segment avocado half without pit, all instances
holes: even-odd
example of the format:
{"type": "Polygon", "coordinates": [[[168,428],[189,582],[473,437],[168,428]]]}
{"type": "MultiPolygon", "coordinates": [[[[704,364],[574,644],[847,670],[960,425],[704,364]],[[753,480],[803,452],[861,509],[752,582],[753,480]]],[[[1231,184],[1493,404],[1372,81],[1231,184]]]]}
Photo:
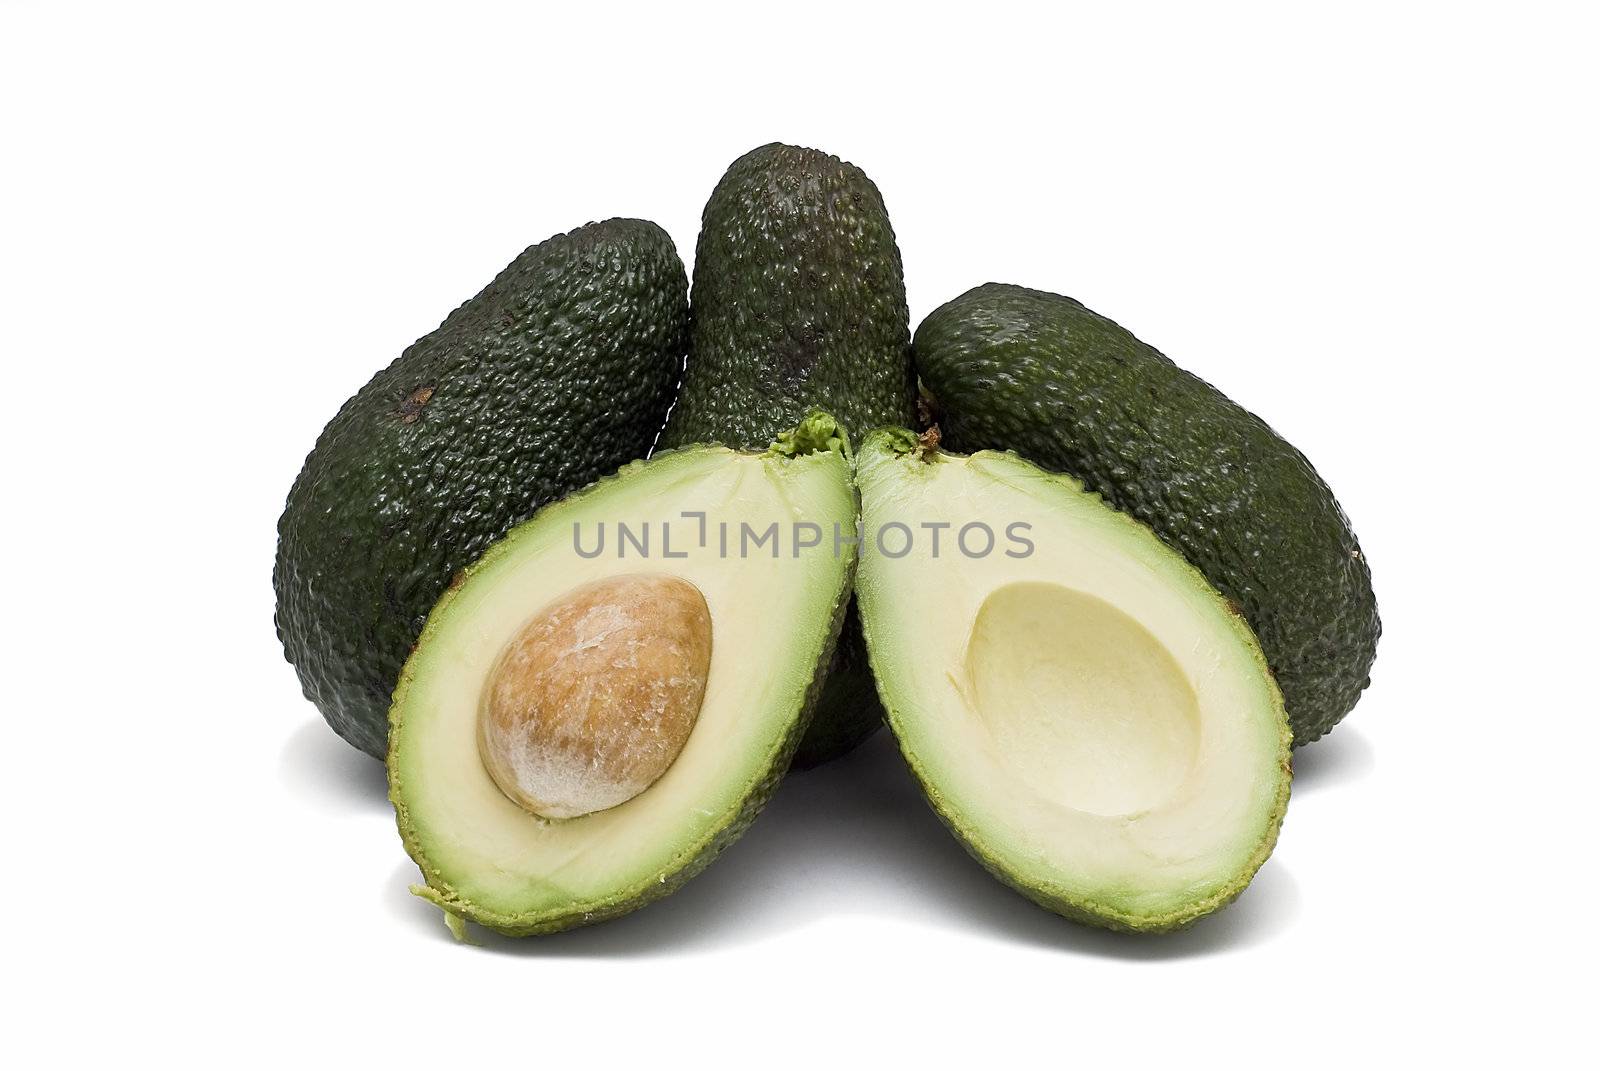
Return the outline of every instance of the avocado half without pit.
{"type": "Polygon", "coordinates": [[[536,513],[470,567],[434,609],[402,674],[391,711],[390,790],[404,843],[426,881],[412,890],[442,907],[455,930],[466,919],[511,935],[546,933],[615,917],[667,894],[706,865],[751,822],[788,766],[824,678],[851,590],[857,510],[847,442],[833,419],[815,413],[764,452],[700,446],[661,453],[536,513]]]}
{"type": "Polygon", "coordinates": [[[1038,903],[1064,916],[1120,930],[1172,930],[1227,903],[1243,890],[1275,844],[1288,797],[1290,735],[1280,694],[1249,626],[1200,574],[1140,523],[1109,508],[1075,482],[1005,453],[950,454],[902,429],[870,435],[859,450],[858,475],[865,533],[856,593],[871,662],[892,730],[934,808],[971,853],[996,876],[1038,903]]]}

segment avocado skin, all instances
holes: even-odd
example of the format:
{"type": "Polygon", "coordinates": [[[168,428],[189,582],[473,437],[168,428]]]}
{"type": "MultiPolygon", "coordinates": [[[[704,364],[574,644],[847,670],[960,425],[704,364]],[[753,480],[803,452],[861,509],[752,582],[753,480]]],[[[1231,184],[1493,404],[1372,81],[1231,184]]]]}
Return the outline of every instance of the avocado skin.
{"type": "Polygon", "coordinates": [[[796,769],[807,769],[840,757],[857,747],[884,723],[884,713],[868,662],[858,610],[852,596],[816,706],[816,711],[804,738],[796,751],[793,764],[796,769]]]}
{"type": "MultiPolygon", "coordinates": [[[[717,184],[704,210],[694,269],[692,338],[682,391],[660,440],[664,448],[712,442],[743,449],[763,447],[815,407],[829,411],[856,438],[877,426],[915,422],[915,379],[911,364],[909,319],[901,258],[882,197],[873,181],[856,166],[817,150],[775,143],[759,147],[735,161],[717,184]]],[[[843,755],[883,723],[853,606],[811,729],[797,752],[795,765],[811,766],[843,755]]]]}
{"type": "Polygon", "coordinates": [[[716,186],[704,210],[694,269],[692,340],[682,391],[661,439],[666,448],[710,441],[743,449],[762,448],[814,408],[826,409],[855,437],[881,425],[907,423],[914,419],[914,382],[910,354],[910,331],[901,260],[881,194],[861,169],[817,150],[769,143],[736,160],[716,186]]]}
{"type": "Polygon", "coordinates": [[[648,221],[617,219],[582,227],[528,248],[475,297],[463,304],[347,401],[322,433],[289,493],[281,519],[274,573],[277,633],[306,693],[341,738],[377,758],[385,754],[391,691],[431,608],[458,572],[535,509],[646,453],[666,417],[688,336],[687,276],[668,234],[648,221]]]}
{"type": "Polygon", "coordinates": [[[930,313],[915,333],[916,362],[923,384],[936,397],[943,444],[954,450],[1010,449],[1045,467],[1073,475],[1120,510],[1149,525],[1242,611],[1254,631],[1283,693],[1296,746],[1319,739],[1350,711],[1367,685],[1381,629],[1367,561],[1335,496],[1303,455],[1262,421],[1116,324],[1068,297],[992,282],[973,289],[930,313]]]}

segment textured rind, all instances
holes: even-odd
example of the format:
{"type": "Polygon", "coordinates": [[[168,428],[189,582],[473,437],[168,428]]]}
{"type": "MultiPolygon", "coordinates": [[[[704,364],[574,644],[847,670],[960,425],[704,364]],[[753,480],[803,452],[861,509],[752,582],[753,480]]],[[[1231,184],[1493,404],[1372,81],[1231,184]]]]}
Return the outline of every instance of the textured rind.
{"type": "MultiPolygon", "coordinates": [[[[1286,718],[1282,720],[1279,738],[1279,780],[1268,827],[1246,863],[1229,883],[1210,895],[1185,904],[1182,909],[1160,915],[1136,915],[1107,904],[1074,897],[1061,890],[1040,887],[1007,869],[997,853],[988,848],[982,831],[962,823],[906,739],[904,725],[915,713],[906,711],[881,684],[885,674],[875,671],[887,722],[904,757],[931,808],[971,856],[995,878],[1043,908],[1072,921],[1128,933],[1162,933],[1180,929],[1236,900],[1272,853],[1286,813],[1292,783],[1291,734],[1286,718]]],[[[860,447],[862,456],[875,449],[901,455],[922,449],[916,436],[903,428],[886,428],[870,434],[860,447]]],[[[1273,692],[1282,697],[1253,634],[1224,598],[1225,605],[1240,637],[1246,641],[1273,692]]],[[[1066,474],[1050,473],[1046,477],[1078,494],[1086,490],[1082,482],[1066,474]]],[[[878,665],[872,634],[870,618],[861,620],[868,653],[874,667],[878,665]]],[[[1026,461],[1015,451],[986,451],[1026,461]]],[[[1144,527],[1124,514],[1122,519],[1133,527],[1144,527]]]]}
{"type": "Polygon", "coordinates": [[[290,491],[281,520],[274,572],[277,632],[305,692],[340,736],[375,757],[383,757],[391,691],[429,610],[455,574],[533,510],[647,452],[672,402],[678,368],[688,342],[687,277],[670,238],[653,222],[618,219],[584,226],[525,250],[485,288],[364,386],[327,425],[290,491]]]}
{"type": "Polygon", "coordinates": [[[969,291],[931,313],[917,329],[915,345],[918,373],[937,401],[944,443],[955,450],[1011,449],[1042,466],[1072,474],[1118,509],[1149,525],[1239,607],[1256,633],[1283,693],[1297,746],[1318,739],[1349,712],[1367,686],[1381,628],[1367,563],[1342,509],[1305,457],[1262,421],[1116,324],[1068,297],[992,282],[969,291]]]}
{"type": "MultiPolygon", "coordinates": [[[[816,150],[774,143],[755,149],[733,163],[716,186],[704,210],[694,269],[692,338],[682,391],[661,438],[664,446],[713,441],[743,449],[763,445],[815,406],[829,411],[853,436],[880,425],[910,423],[915,417],[909,322],[901,258],[883,201],[875,184],[858,167],[816,150]]],[[[853,610],[811,732],[802,744],[795,764],[807,767],[841,755],[869,736],[882,722],[853,610]]]]}
{"type": "Polygon", "coordinates": [[[667,448],[693,442],[717,442],[743,449],[763,446],[813,408],[825,409],[854,436],[879,425],[910,422],[915,414],[909,319],[900,254],[878,187],[857,167],[816,150],[772,143],[747,153],[728,168],[705,206],[696,253],[692,296],[694,319],[683,388],[660,441],[667,448]]]}
{"type": "MultiPolygon", "coordinates": [[[[796,720],[770,751],[763,772],[733,812],[709,829],[705,838],[685,851],[667,870],[604,898],[541,914],[514,916],[487,910],[456,893],[438,870],[431,865],[405,804],[400,762],[391,754],[388,763],[390,796],[404,848],[422,872],[425,884],[412,886],[411,892],[437,905],[455,919],[467,919],[505,936],[520,937],[555,933],[617,918],[669,895],[707,867],[750,826],[781,781],[809,725],[822,690],[853,587],[854,558],[834,596],[827,641],[796,720]]],[[[692,444],[659,452],[648,462],[634,462],[563,500],[563,504],[575,504],[591,496],[605,493],[656,459],[671,454],[719,444],[692,444]]],[[[418,649],[427,642],[434,623],[448,608],[460,586],[453,583],[437,605],[417,642],[418,649]]],[[[409,660],[395,689],[391,719],[401,711],[413,680],[409,660]]],[[[463,582],[490,559],[488,554],[461,573],[463,582]]],[[[851,483],[858,518],[860,497],[851,483]]],[[[850,457],[847,438],[840,451],[850,457]]],[[[489,551],[494,555],[504,542],[489,551]]],[[[390,734],[398,747],[398,734],[390,734]]]]}
{"type": "Polygon", "coordinates": [[[808,769],[842,756],[870,737],[883,723],[883,713],[867,659],[856,603],[852,597],[817,706],[817,713],[793,760],[795,769],[808,769]]]}

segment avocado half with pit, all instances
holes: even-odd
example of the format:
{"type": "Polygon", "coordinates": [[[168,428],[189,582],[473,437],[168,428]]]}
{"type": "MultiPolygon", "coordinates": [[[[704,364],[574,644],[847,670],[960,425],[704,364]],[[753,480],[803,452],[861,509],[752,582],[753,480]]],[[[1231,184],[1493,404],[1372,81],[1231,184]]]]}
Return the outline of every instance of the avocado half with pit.
{"type": "Polygon", "coordinates": [[[787,767],[821,686],[851,589],[857,507],[846,437],[831,418],[815,413],[763,453],[700,445],[662,453],[546,508],[511,532],[463,575],[435,607],[401,676],[391,711],[390,791],[403,841],[426,881],[412,890],[443,908],[454,931],[467,919],[511,936],[553,932],[621,915],[672,892],[738,836],[756,815],[787,767]]]}
{"type": "Polygon", "coordinates": [[[871,662],[891,728],[933,807],[972,854],[997,877],[1051,911],[1085,922],[1138,932],[1173,930],[1227,903],[1242,891],[1274,846],[1290,788],[1290,735],[1280,694],[1254,636],[1236,609],[1146,527],[1110,508],[1075,482],[1006,453],[953,454],[900,429],[869,435],[859,452],[857,473],[865,533],[856,591],[871,662]]]}

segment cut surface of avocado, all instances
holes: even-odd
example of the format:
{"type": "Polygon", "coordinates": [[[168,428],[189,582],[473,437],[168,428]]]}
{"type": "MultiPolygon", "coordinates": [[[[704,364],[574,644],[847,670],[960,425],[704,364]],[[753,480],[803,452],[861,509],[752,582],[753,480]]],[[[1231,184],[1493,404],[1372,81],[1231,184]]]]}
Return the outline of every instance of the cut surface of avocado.
{"type": "Polygon", "coordinates": [[[1200,574],[1146,528],[1103,504],[1074,481],[1004,453],[955,454],[932,449],[905,430],[889,429],[869,436],[857,459],[865,538],[856,590],[871,661],[891,727],[934,808],[973,855],[995,875],[1038,903],[1070,918],[1119,929],[1161,931],[1183,925],[1236,898],[1270,853],[1288,800],[1290,737],[1280,694],[1248,625],[1200,574]]]}
{"type": "Polygon", "coordinates": [[[857,510],[846,441],[832,420],[816,413],[765,453],[702,446],[662,453],[542,510],[488,551],[437,604],[401,677],[391,712],[390,789],[403,840],[426,880],[416,891],[455,915],[510,935],[551,932],[614,917],[668,893],[703,867],[751,822],[788,765],[822,681],[849,597],[857,510]]]}

